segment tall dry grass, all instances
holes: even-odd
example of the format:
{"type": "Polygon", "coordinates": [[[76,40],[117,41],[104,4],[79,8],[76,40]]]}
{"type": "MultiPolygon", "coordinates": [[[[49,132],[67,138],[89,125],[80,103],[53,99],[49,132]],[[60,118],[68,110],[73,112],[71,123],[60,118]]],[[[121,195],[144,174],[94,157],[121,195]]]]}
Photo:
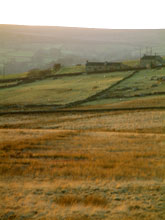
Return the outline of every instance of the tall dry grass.
{"type": "MultiPolygon", "coordinates": [[[[27,175],[40,176],[57,177],[77,179],[113,179],[117,180],[140,179],[151,179],[155,178],[162,179],[164,178],[164,158],[165,154],[163,144],[165,140],[165,135],[140,134],[100,131],[67,131],[55,132],[51,131],[45,134],[43,129],[39,137],[33,137],[25,132],[25,135],[18,133],[21,131],[12,130],[13,135],[10,139],[0,143],[0,155],[1,159],[0,170],[0,174],[7,176],[14,175],[29,176],[27,175]]],[[[4,139],[10,133],[11,129],[9,129],[8,132],[3,134],[4,139]]]]}
{"type": "Polygon", "coordinates": [[[105,207],[108,203],[107,199],[103,197],[96,195],[88,195],[84,197],[83,197],[76,195],[71,194],[69,195],[65,195],[58,198],[58,197],[54,199],[54,202],[59,205],[64,206],[71,206],[80,204],[83,205],[87,206],[89,205],[94,206],[98,206],[105,207]]]}
{"type": "Polygon", "coordinates": [[[40,115],[2,116],[0,124],[0,195],[0,219],[6,218],[7,214],[14,219],[26,218],[33,219],[78,220],[94,220],[98,219],[113,220],[148,220],[163,219],[163,190],[165,155],[165,136],[163,129],[164,111],[156,112],[151,112],[129,112],[72,114],[46,114],[40,115]]]}

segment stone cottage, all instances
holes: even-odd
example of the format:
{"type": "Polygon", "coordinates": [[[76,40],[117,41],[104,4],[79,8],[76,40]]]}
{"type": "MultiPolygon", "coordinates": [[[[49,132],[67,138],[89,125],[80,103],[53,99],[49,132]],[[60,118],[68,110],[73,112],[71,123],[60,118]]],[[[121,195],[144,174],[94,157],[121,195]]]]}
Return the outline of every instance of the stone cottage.
{"type": "Polygon", "coordinates": [[[126,69],[126,65],[123,64],[119,62],[88,62],[87,60],[86,65],[86,71],[87,73],[98,72],[104,72],[113,71],[126,69]]]}
{"type": "Polygon", "coordinates": [[[143,67],[150,68],[158,66],[162,66],[164,63],[164,61],[162,57],[157,55],[144,55],[140,60],[140,66],[143,67]]]}

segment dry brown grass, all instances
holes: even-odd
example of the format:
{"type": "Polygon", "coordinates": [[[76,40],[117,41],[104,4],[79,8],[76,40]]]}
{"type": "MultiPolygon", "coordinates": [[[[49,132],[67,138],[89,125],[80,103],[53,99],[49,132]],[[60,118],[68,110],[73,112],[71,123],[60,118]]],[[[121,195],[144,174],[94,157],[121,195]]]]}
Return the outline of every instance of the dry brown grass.
{"type": "Polygon", "coordinates": [[[85,197],[84,198],[79,196],[70,194],[71,195],[65,195],[61,197],[57,198],[54,199],[54,202],[60,205],[65,206],[71,206],[75,205],[80,204],[87,206],[89,205],[94,206],[101,206],[105,207],[108,203],[108,200],[107,202],[106,198],[101,197],[97,195],[89,195],[85,197]]]}
{"type": "Polygon", "coordinates": [[[163,132],[163,127],[164,111],[140,112],[97,113],[79,114],[49,114],[40,116],[34,115],[10,116],[1,116],[0,129],[0,202],[0,219],[5,219],[8,213],[9,218],[18,219],[24,216],[25,219],[87,220],[89,219],[136,220],[160,220],[164,218],[163,209],[163,197],[165,173],[164,174],[165,154],[165,135],[163,132]],[[58,126],[58,129],[53,129],[53,127],[58,126]]]}
{"type": "MultiPolygon", "coordinates": [[[[10,140],[6,140],[0,143],[1,158],[0,175],[21,175],[46,176],[79,179],[101,178],[116,179],[135,179],[139,178],[146,179],[158,178],[160,179],[164,178],[164,172],[163,168],[164,158],[164,151],[162,143],[165,141],[165,135],[137,134],[108,132],[90,131],[64,131],[54,132],[51,130],[46,135],[43,129],[39,137],[31,137],[25,129],[25,135],[19,134],[20,130],[14,130],[8,129],[8,133],[2,135],[4,139],[12,130],[13,134],[10,140]]],[[[1,129],[1,132],[6,131],[1,129]]]]}
{"type": "Polygon", "coordinates": [[[71,113],[73,112],[65,113],[40,114],[24,115],[7,115],[1,116],[0,121],[0,128],[12,128],[16,129],[23,128],[45,129],[72,130],[72,131],[77,130],[85,130],[112,131],[132,132],[155,133],[165,133],[165,112],[162,110],[153,110],[147,111],[126,111],[108,112],[96,113],[98,112],[90,113],[71,113]]]}

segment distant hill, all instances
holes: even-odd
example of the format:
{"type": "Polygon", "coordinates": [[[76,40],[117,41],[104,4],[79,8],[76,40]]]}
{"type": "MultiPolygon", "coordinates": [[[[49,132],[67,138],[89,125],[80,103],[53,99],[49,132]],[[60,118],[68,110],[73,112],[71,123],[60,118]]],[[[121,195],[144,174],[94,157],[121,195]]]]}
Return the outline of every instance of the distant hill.
{"type": "Polygon", "coordinates": [[[2,74],[3,63],[5,63],[5,73],[17,73],[26,71],[33,68],[47,68],[55,62],[59,62],[65,65],[70,65],[78,63],[85,63],[86,60],[101,61],[131,60],[139,58],[140,52],[140,48],[142,49],[142,53],[146,51],[146,47],[152,47],[154,52],[156,52],[161,55],[165,55],[165,29],[155,30],[122,30],[102,29],[80,28],[58,27],[34,26],[4,25],[0,25],[0,71],[2,74]]]}

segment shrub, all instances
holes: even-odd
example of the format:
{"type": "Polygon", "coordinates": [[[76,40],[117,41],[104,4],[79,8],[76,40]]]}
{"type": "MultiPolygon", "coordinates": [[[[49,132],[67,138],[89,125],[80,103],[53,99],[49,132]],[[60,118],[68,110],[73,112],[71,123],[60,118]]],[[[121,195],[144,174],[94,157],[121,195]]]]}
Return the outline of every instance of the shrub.
{"type": "Polygon", "coordinates": [[[29,71],[28,76],[31,78],[35,78],[42,77],[46,76],[51,75],[51,69],[47,69],[41,70],[37,69],[33,69],[29,71]]]}

